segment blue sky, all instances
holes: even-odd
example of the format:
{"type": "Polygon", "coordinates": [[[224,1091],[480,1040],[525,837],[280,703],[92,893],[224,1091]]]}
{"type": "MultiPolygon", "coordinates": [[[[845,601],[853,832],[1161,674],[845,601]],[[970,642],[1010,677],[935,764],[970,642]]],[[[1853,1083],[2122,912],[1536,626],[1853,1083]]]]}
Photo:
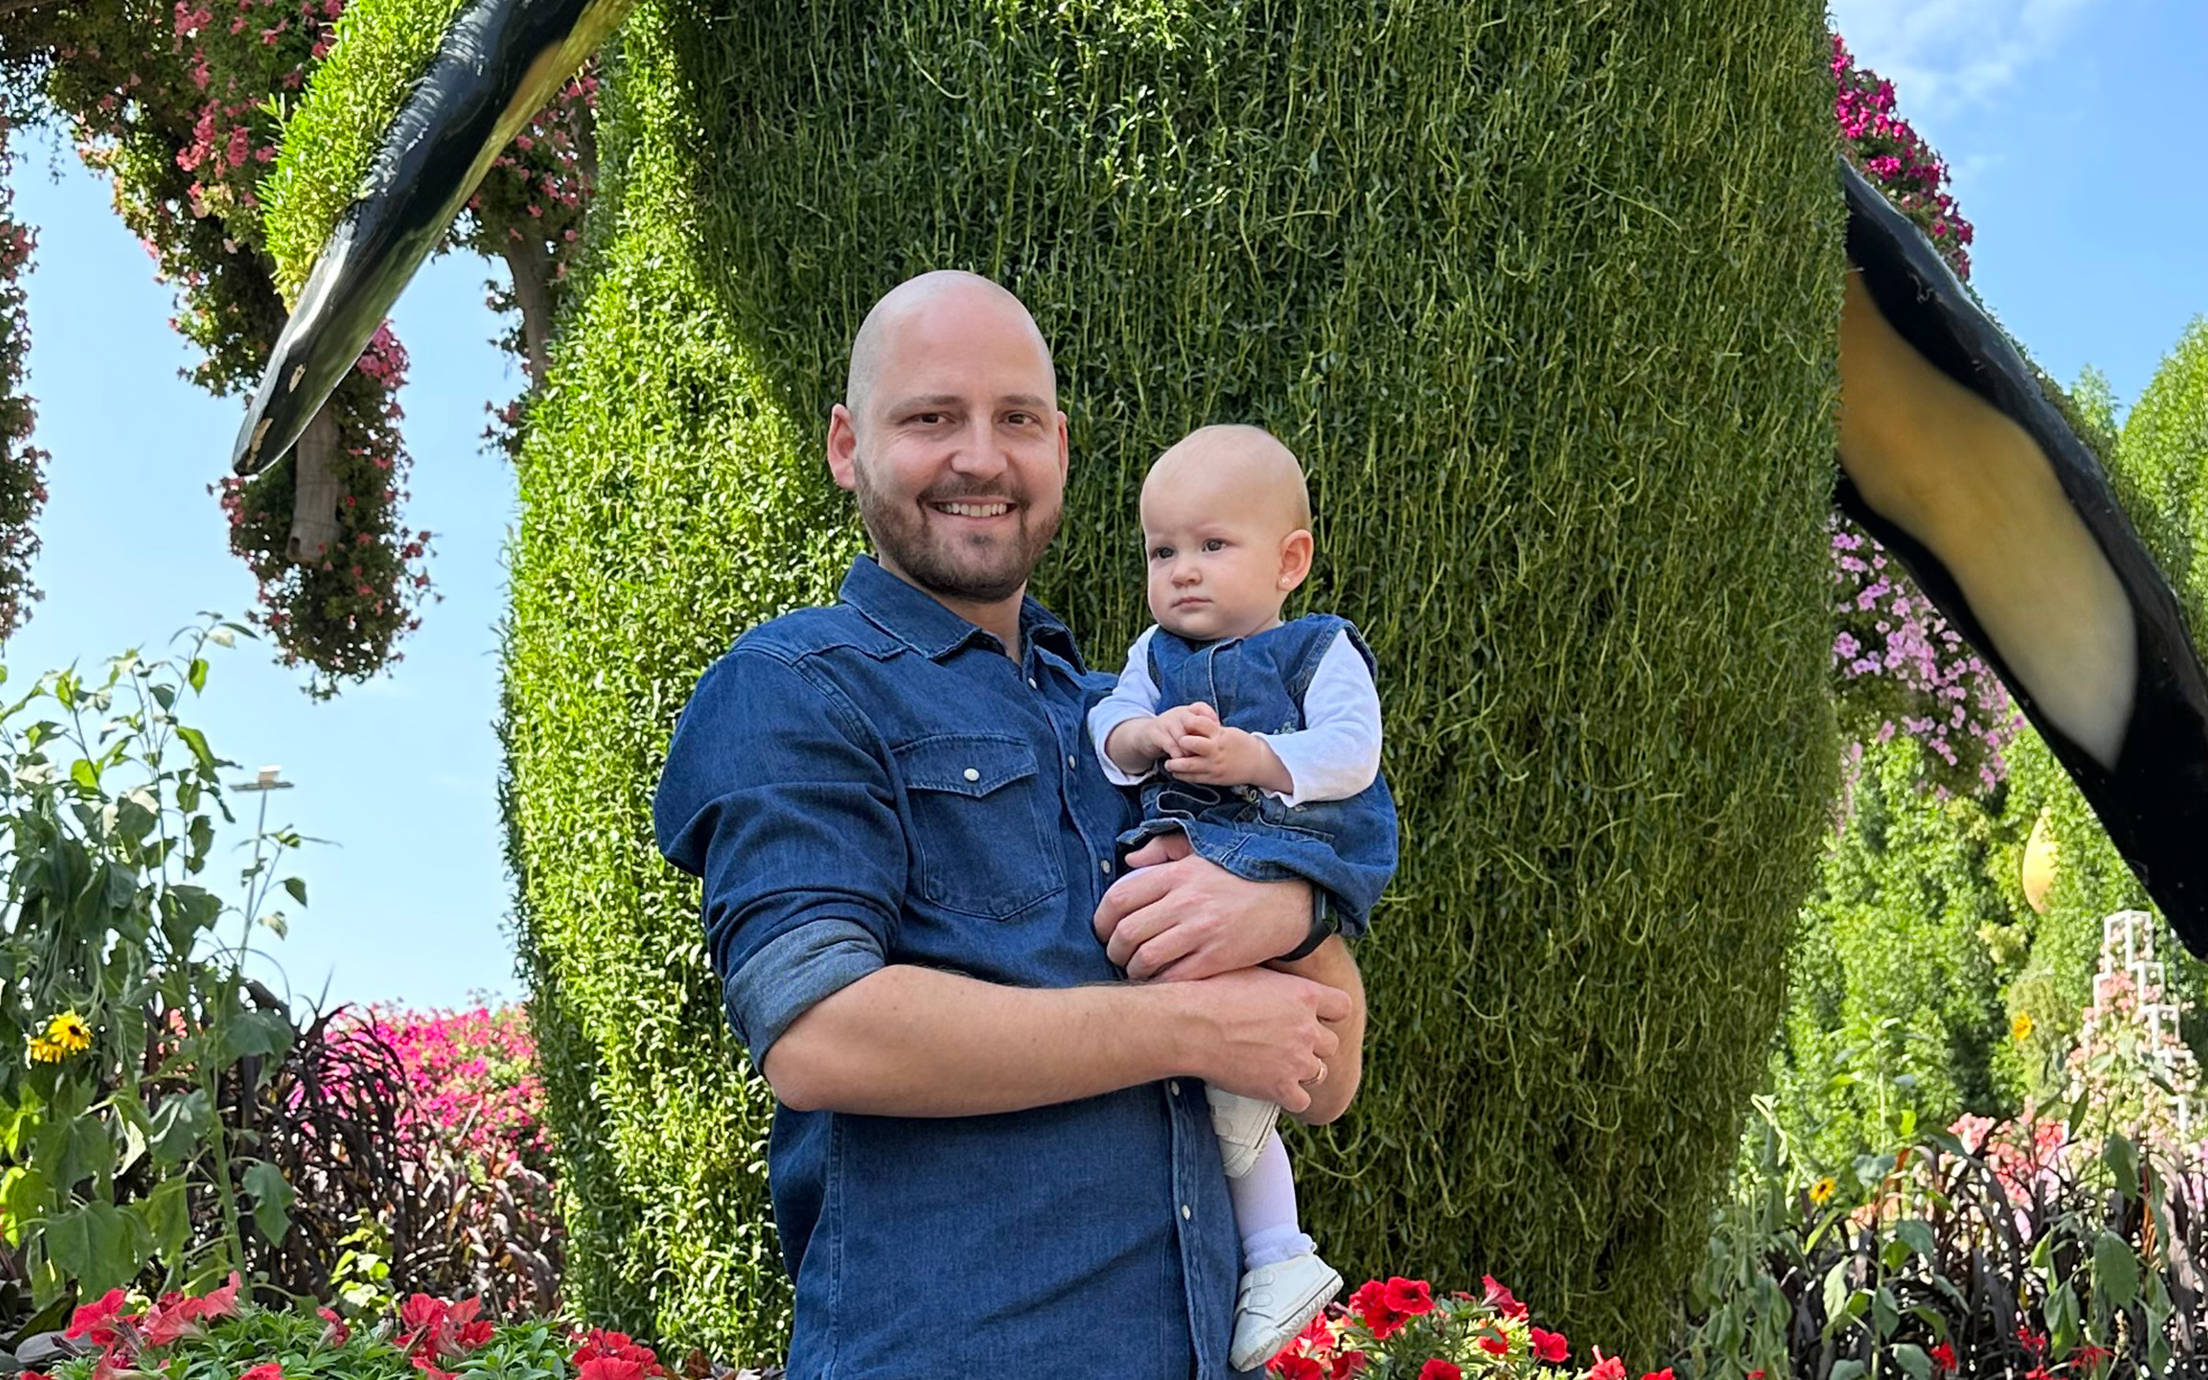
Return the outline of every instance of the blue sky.
{"type": "MultiPolygon", "coordinates": [[[[260,764],[281,764],[296,788],[273,796],[272,816],[326,840],[297,859],[313,900],[260,968],[303,998],[457,1006],[473,992],[519,995],[505,919],[509,905],[495,809],[496,624],[503,606],[502,542],[516,512],[511,470],[480,446],[485,401],[513,395],[520,380],[487,341],[498,325],[481,303],[488,265],[454,258],[430,266],[395,310],[397,331],[413,357],[404,428],[415,462],[407,522],[436,533],[432,572],[441,593],[392,674],[318,704],[256,643],[219,654],[196,719],[244,777],[260,764]]],[[[2208,8],[2186,0],[1843,0],[1833,18],[1860,60],[1896,80],[1902,110],[1948,159],[1963,212],[1977,227],[1974,280],[1983,296],[2047,369],[2067,381],[2089,362],[2108,373],[2121,404],[2135,398],[2190,318],[2208,310],[2208,153],[2197,133],[2198,56],[2208,49],[2208,8]]],[[[192,356],[165,324],[173,306],[143,251],[112,215],[106,190],[46,141],[20,139],[15,213],[42,230],[29,292],[39,444],[53,453],[37,578],[47,597],[4,654],[13,681],[74,660],[89,664],[128,646],[154,652],[204,608],[241,616],[252,600],[252,579],[226,548],[222,517],[205,488],[223,472],[242,404],[209,398],[176,376],[192,356]]]]}

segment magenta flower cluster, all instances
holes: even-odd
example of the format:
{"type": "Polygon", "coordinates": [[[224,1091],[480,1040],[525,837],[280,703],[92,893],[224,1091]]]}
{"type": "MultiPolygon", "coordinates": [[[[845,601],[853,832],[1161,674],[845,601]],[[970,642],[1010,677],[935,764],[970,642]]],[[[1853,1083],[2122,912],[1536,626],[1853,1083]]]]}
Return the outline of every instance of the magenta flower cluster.
{"type": "Polygon", "coordinates": [[[1967,280],[1971,268],[1967,247],[1974,239],[1973,227],[1961,216],[1945,187],[1949,176],[1946,165],[1915,130],[1895,113],[1894,85],[1870,69],[1857,67],[1840,35],[1833,34],[1830,66],[1836,80],[1835,114],[1847,153],[1868,178],[1881,187],[1892,202],[1921,226],[1958,276],[1967,280]]]}
{"type": "Polygon", "coordinates": [[[536,1073],[536,1052],[523,1007],[511,1005],[493,1009],[482,1006],[459,1012],[417,1012],[388,1007],[371,1008],[368,1022],[376,1036],[398,1053],[411,1095],[401,1125],[489,1163],[536,1157],[548,1146],[542,1126],[543,1092],[536,1073]]]}

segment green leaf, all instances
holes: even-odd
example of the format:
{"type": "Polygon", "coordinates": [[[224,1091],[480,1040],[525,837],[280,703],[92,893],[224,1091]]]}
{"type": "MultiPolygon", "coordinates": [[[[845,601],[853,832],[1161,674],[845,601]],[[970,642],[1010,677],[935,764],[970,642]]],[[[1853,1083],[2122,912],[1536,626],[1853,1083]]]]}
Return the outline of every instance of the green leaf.
{"type": "Polygon", "coordinates": [[[172,1267],[182,1262],[189,1237],[189,1220],[185,1178],[179,1176],[162,1181],[147,1196],[131,1206],[140,1216],[151,1238],[155,1252],[163,1263],[172,1267]]]}
{"type": "Polygon", "coordinates": [[[1905,1243],[1907,1247],[1928,1262],[1934,1261],[1937,1254],[1936,1239],[1930,1225],[1921,1219],[1907,1219],[1897,1223],[1894,1228],[1895,1239],[1905,1243]]]}
{"type": "Polygon", "coordinates": [[[308,905],[306,885],[302,878],[295,877],[288,877],[283,880],[282,884],[284,888],[295,900],[300,906],[308,905]]]}
{"type": "Polygon", "coordinates": [[[2048,1296],[2043,1309],[2055,1355],[2065,1355],[2077,1345],[2080,1308],[2076,1291],[2066,1282],[2048,1296]]]}
{"type": "Polygon", "coordinates": [[[51,1206],[51,1187],[44,1173],[35,1167],[18,1166],[8,1169],[0,1178],[0,1225],[5,1225],[11,1240],[16,1239],[22,1223],[44,1216],[51,1206]]]}
{"type": "Polygon", "coordinates": [[[1899,1310],[1890,1291],[1882,1285],[1872,1294],[1871,1309],[1877,1337],[1880,1341],[1888,1340],[1899,1326],[1899,1310]]]}
{"type": "Polygon", "coordinates": [[[188,683],[195,692],[203,692],[208,670],[208,664],[205,659],[196,657],[190,662],[187,674],[188,683]]]}
{"type": "Polygon", "coordinates": [[[178,725],[176,729],[177,735],[191,749],[202,770],[213,771],[218,765],[218,760],[211,751],[202,732],[186,725],[178,725]]]}
{"type": "Polygon", "coordinates": [[[239,1014],[225,1030],[222,1060],[226,1066],[247,1055],[278,1056],[290,1047],[294,1028],[285,1012],[250,1010],[239,1014]]]}
{"type": "Polygon", "coordinates": [[[1829,1375],[1829,1380],[1856,1380],[1865,1374],[1867,1368],[1862,1361],[1850,1358],[1835,1360],[1829,1375]]]}
{"type": "Polygon", "coordinates": [[[1891,1349],[1894,1359],[1913,1380],[1931,1380],[1931,1363],[1928,1354],[1919,1346],[1913,1343],[1899,1343],[1891,1349]]]}
{"type": "Polygon", "coordinates": [[[2137,1150],[2128,1139],[2119,1132],[2110,1134],[2102,1157],[2115,1176],[2117,1184],[2127,1200],[2136,1200],[2140,1193],[2140,1174],[2137,1150]]]}
{"type": "Polygon", "coordinates": [[[60,1134],[51,1172],[55,1183],[66,1190],[87,1179],[101,1179],[113,1170],[115,1156],[113,1143],[104,1127],[97,1118],[88,1115],[75,1117],[56,1128],[60,1134]]]}
{"type": "Polygon", "coordinates": [[[205,1089],[195,1089],[186,1094],[168,1096],[154,1110],[150,1119],[149,1141],[156,1164],[166,1168],[182,1163],[196,1153],[213,1123],[211,1102],[205,1089]]]}
{"type": "Polygon", "coordinates": [[[249,1162],[241,1178],[241,1188],[254,1199],[253,1218],[261,1234],[271,1243],[281,1243],[288,1231],[290,1207],[295,1199],[295,1192],[275,1165],[263,1160],[254,1160],[249,1162]]]}
{"type": "Polygon", "coordinates": [[[144,1223],[110,1203],[95,1200],[47,1220],[41,1234],[49,1257],[68,1275],[78,1280],[85,1295],[100,1294],[134,1279],[150,1253],[152,1238],[144,1223]]]}
{"type": "Polygon", "coordinates": [[[97,792],[99,788],[98,773],[92,762],[87,759],[80,758],[73,763],[70,770],[70,777],[76,784],[88,791],[97,792]]]}
{"type": "Polygon", "coordinates": [[[2096,1296],[2115,1308],[2125,1307],[2137,1299],[2139,1286],[2139,1265],[2137,1256],[2129,1242],[2114,1233],[2103,1230],[2097,1237],[2094,1245],[2093,1276],[2096,1296]]]}

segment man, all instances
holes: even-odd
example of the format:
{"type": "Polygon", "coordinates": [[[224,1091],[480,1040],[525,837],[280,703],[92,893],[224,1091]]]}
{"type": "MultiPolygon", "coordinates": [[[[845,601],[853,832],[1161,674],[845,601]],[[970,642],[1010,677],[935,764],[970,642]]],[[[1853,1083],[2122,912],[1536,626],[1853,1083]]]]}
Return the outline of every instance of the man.
{"type": "Polygon", "coordinates": [[[1303,882],[1251,883],[1161,843],[1138,853],[1115,885],[1114,839],[1133,815],[1088,748],[1083,713],[1111,681],[1087,672],[1066,629],[1024,593],[1029,573],[1058,526],[1069,451],[1047,344],[1013,295],[971,274],[934,273],[903,283],[874,306],[854,342],[846,398],[832,413],[827,458],[837,483],[854,491],[877,556],[855,561],[835,607],[801,610],[751,630],[701,680],[677,728],[653,810],[661,850],[704,880],[704,928],[731,1022],[779,1099],[769,1149],[770,1191],[797,1297],[791,1380],[836,1376],[1097,1375],[1152,1380],[1223,1377],[1239,1258],[1201,1080],[1277,1102],[1309,1122],[1339,1116],[1360,1076],[1363,999],[1354,966],[1303,882]]]}

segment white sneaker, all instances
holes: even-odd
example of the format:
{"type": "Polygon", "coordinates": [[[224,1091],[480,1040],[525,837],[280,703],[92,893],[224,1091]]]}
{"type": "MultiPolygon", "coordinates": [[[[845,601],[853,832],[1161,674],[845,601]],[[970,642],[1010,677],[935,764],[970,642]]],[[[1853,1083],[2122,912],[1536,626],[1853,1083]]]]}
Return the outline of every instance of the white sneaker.
{"type": "Polygon", "coordinates": [[[1274,1129],[1280,1110],[1278,1104],[1207,1087],[1207,1096],[1213,1129],[1218,1140],[1227,1177],[1237,1179],[1246,1175],[1254,1164],[1267,1137],[1274,1129]]]}
{"type": "Polygon", "coordinates": [[[1342,1276],[1312,1251],[1250,1270],[1242,1275],[1235,1304],[1234,1327],[1229,1359],[1231,1367],[1237,1371],[1255,1369],[1271,1359],[1312,1321],[1343,1287],[1342,1276]]]}

